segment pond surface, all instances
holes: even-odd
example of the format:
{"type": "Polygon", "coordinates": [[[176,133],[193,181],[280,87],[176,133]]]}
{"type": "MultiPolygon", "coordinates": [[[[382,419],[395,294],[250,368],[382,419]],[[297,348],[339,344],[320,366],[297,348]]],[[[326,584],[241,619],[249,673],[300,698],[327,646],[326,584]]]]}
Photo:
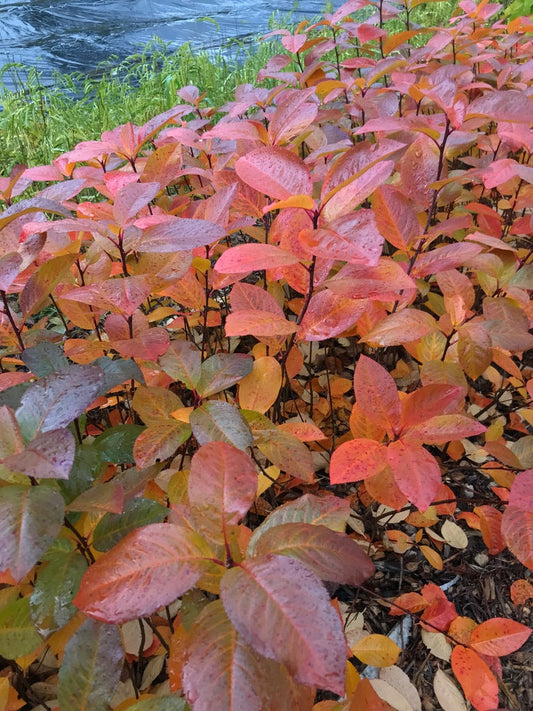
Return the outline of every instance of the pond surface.
{"type": "MultiPolygon", "coordinates": [[[[101,62],[115,54],[119,60],[139,50],[155,36],[174,46],[187,42],[198,48],[213,48],[221,46],[229,38],[243,39],[267,30],[269,18],[275,11],[285,15],[290,12],[294,21],[320,15],[325,8],[325,0],[307,0],[300,4],[287,0],[170,0],[0,0],[0,66],[14,62],[37,68],[42,72],[42,83],[51,84],[53,71],[70,72],[78,71],[90,72],[101,62]]],[[[9,88],[11,80],[8,71],[2,80],[9,88]]],[[[342,0],[335,0],[330,4],[336,9],[342,4],[342,0]]]]}

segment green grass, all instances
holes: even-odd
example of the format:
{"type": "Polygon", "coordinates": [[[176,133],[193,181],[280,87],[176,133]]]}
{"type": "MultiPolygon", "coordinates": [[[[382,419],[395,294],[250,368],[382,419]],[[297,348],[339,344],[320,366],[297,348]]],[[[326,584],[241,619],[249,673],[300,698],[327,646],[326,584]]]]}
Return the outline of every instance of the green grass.
{"type": "Polygon", "coordinates": [[[214,106],[219,106],[232,97],[235,87],[243,83],[256,81],[257,73],[271,55],[278,51],[272,42],[254,43],[251,48],[234,42],[227,52],[194,51],[188,43],[171,53],[162,41],[153,41],[139,54],[133,55],[115,66],[112,59],[93,76],[56,74],[52,88],[43,87],[38,71],[16,65],[7,65],[3,72],[10,72],[12,77],[24,76],[18,91],[10,91],[0,85],[0,102],[4,109],[0,116],[0,173],[5,175],[15,163],[31,165],[46,164],[81,141],[99,138],[102,132],[129,121],[141,125],[154,115],[171,107],[180,101],[176,94],[176,89],[189,84],[196,84],[214,106]]]}

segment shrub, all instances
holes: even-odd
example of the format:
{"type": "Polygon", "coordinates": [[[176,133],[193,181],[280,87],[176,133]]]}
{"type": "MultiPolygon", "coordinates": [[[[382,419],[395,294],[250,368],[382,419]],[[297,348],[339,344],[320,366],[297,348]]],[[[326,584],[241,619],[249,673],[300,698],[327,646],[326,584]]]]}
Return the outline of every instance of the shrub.
{"type": "MultiPolygon", "coordinates": [[[[350,1],[315,25],[275,31],[286,51],[270,59],[253,84],[242,84],[225,106],[211,107],[195,85],[178,89],[179,104],[139,126],[127,123],[79,144],[47,166],[17,167],[2,182],[0,421],[0,568],[1,572],[0,654],[9,661],[11,687],[2,679],[7,708],[18,708],[13,688],[30,704],[63,711],[210,709],[245,711],[422,708],[418,691],[397,663],[402,649],[389,636],[353,623],[352,614],[378,600],[391,616],[414,615],[426,646],[450,666],[466,697],[478,711],[497,709],[501,658],[520,648],[530,634],[525,624],[503,615],[476,620],[461,613],[442,588],[455,549],[465,556],[476,534],[492,557],[508,549],[525,567],[533,568],[531,293],[532,287],[531,44],[524,20],[494,21],[498,6],[462,0],[458,14],[418,49],[408,44],[423,28],[387,34],[383,22],[406,11],[399,3],[368,3],[373,13],[362,23],[350,15],[364,3],[350,1]],[[430,576],[417,589],[382,590],[374,567],[410,555],[430,576]],[[47,701],[30,681],[44,667],[59,676],[47,701]],[[358,677],[363,664],[386,668],[378,681],[358,677]],[[50,184],[30,198],[23,195],[36,182],[50,184]]],[[[434,671],[434,693],[443,708],[464,708],[464,698],[445,671],[434,671]]],[[[532,593],[523,576],[513,582],[510,599],[519,609],[532,593]]]]}

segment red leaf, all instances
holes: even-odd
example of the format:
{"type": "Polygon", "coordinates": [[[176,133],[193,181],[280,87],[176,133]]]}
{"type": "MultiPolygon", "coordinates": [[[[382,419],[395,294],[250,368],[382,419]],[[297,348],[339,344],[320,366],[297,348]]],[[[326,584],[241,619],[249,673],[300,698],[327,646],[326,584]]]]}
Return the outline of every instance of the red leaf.
{"type": "Polygon", "coordinates": [[[451,663],[453,672],[460,684],[466,697],[472,704],[477,711],[493,711],[498,708],[498,684],[494,675],[482,659],[471,649],[458,645],[452,650],[451,663]]]}
{"type": "Polygon", "coordinates": [[[62,428],[39,433],[34,440],[27,444],[24,450],[5,459],[3,463],[10,471],[19,472],[31,477],[40,478],[68,479],[74,461],[75,451],[75,438],[69,430],[62,428]]]}
{"type": "Polygon", "coordinates": [[[312,189],[312,182],[309,170],[303,161],[289,150],[279,147],[264,146],[250,152],[238,159],[235,165],[235,169],[239,178],[259,192],[281,200],[289,198],[291,195],[310,194],[312,189]]]}
{"type": "Polygon", "coordinates": [[[313,341],[319,341],[335,337],[353,326],[366,310],[366,301],[339,297],[328,290],[324,290],[314,295],[311,299],[307,310],[301,322],[297,336],[298,340],[313,341]]]}
{"type": "Polygon", "coordinates": [[[331,222],[324,228],[316,230],[303,230],[299,236],[300,243],[312,254],[328,259],[334,259],[344,261],[356,265],[362,264],[376,266],[381,255],[383,244],[383,238],[376,228],[373,211],[366,209],[360,209],[331,222]]]}
{"type": "Polygon", "coordinates": [[[376,474],[387,465],[385,447],[374,440],[366,439],[355,439],[343,443],[335,449],[331,457],[330,466],[330,480],[332,484],[348,483],[365,479],[376,474]]]}
{"type": "Polygon", "coordinates": [[[373,196],[372,203],[377,227],[385,239],[398,249],[407,251],[414,240],[421,235],[423,229],[418,221],[417,216],[411,201],[402,190],[394,186],[386,184],[378,187],[373,196]]]}
{"type": "Polygon", "coordinates": [[[125,317],[130,317],[150,294],[151,288],[145,276],[128,276],[130,277],[108,279],[98,284],[80,287],[72,291],[60,294],[62,299],[71,300],[95,306],[116,313],[120,313],[125,317]]]}
{"type": "Polygon", "coordinates": [[[477,255],[483,250],[482,245],[465,242],[446,245],[421,254],[417,259],[414,265],[412,273],[413,276],[420,278],[443,271],[466,265],[477,255]]]}
{"type": "Polygon", "coordinates": [[[173,602],[195,584],[209,564],[206,558],[212,558],[213,554],[203,539],[193,531],[174,524],[161,523],[148,525],[129,534],[112,549],[96,561],[84,574],[79,591],[73,603],[88,616],[106,622],[120,623],[151,614],[157,609],[173,602]]]}
{"type": "Polygon", "coordinates": [[[519,649],[527,640],[531,634],[531,630],[527,627],[511,619],[505,618],[492,618],[482,623],[473,630],[470,640],[470,646],[479,654],[498,657],[507,655],[519,649]]]}
{"type": "Polygon", "coordinates": [[[515,479],[511,487],[509,501],[509,505],[519,508],[529,512],[533,513],[533,469],[528,469],[518,474],[515,479]]]}
{"type": "Polygon", "coordinates": [[[398,300],[401,291],[405,297],[412,298],[416,293],[416,284],[405,272],[401,266],[387,257],[381,257],[376,266],[351,264],[345,266],[333,277],[327,281],[327,288],[340,296],[363,299],[371,299],[383,301],[391,301],[398,300]]]}
{"type": "Polygon", "coordinates": [[[386,449],[387,458],[393,472],[394,478],[399,488],[409,501],[415,504],[420,511],[425,511],[434,499],[441,482],[441,475],[439,465],[433,456],[423,447],[417,443],[399,440],[389,444],[386,449]]]}
{"type": "Polygon", "coordinates": [[[148,205],[155,197],[160,189],[159,183],[151,182],[140,183],[136,182],[121,187],[114,198],[113,213],[117,225],[123,226],[131,222],[138,212],[148,205]]]}
{"type": "Polygon", "coordinates": [[[491,555],[496,555],[502,552],[506,546],[506,542],[502,534],[502,513],[491,506],[486,505],[474,507],[474,512],[479,518],[480,529],[483,540],[488,550],[491,555]]]}
{"type": "Polygon", "coordinates": [[[425,422],[415,425],[407,430],[403,437],[405,441],[415,442],[419,441],[428,444],[445,444],[451,441],[473,436],[483,433],[487,430],[486,426],[471,418],[464,415],[456,414],[444,414],[431,417],[425,422]]]}
{"type": "Polygon", "coordinates": [[[315,693],[314,688],[301,685],[291,680],[284,666],[258,655],[238,634],[225,612],[221,601],[217,600],[204,607],[193,623],[183,671],[183,688],[188,701],[196,711],[211,711],[215,708],[227,711],[262,711],[274,697],[277,711],[304,711],[312,706],[315,693]]]}
{"type": "MultiPolygon", "coordinates": [[[[272,144],[276,145],[289,142],[291,138],[302,133],[307,126],[312,123],[316,116],[318,111],[318,103],[309,103],[308,99],[314,94],[314,87],[309,89],[292,92],[286,95],[279,102],[273,115],[271,116],[268,131],[272,144]]],[[[306,41],[306,37],[297,38],[306,41]]]]}
{"type": "Polygon", "coordinates": [[[226,233],[225,229],[211,221],[200,219],[175,217],[167,215],[164,220],[150,225],[146,219],[141,223],[145,227],[139,247],[139,251],[149,253],[168,253],[187,250],[208,245],[222,239],[226,233]]]}
{"type": "Polygon", "coordinates": [[[438,331],[437,323],[432,315],[426,312],[413,308],[407,308],[390,314],[378,322],[365,336],[362,340],[370,344],[384,346],[400,345],[421,339],[430,333],[438,331]]]}
{"type": "Polygon", "coordinates": [[[22,262],[22,258],[18,253],[15,252],[6,254],[0,258],[0,291],[7,291],[18,275],[21,269],[22,262]]]}
{"type": "Polygon", "coordinates": [[[255,557],[271,553],[290,556],[299,560],[315,573],[320,579],[355,586],[360,585],[374,574],[375,570],[373,563],[356,542],[343,533],[339,533],[323,526],[309,523],[287,523],[269,528],[259,539],[254,551],[255,557]]]}
{"type": "Polygon", "coordinates": [[[248,511],[255,499],[257,491],[257,473],[254,463],[246,453],[225,442],[218,441],[204,444],[192,458],[188,483],[188,494],[193,515],[200,531],[210,539],[218,543],[224,543],[227,527],[238,524],[248,511]]]}
{"type": "Polygon", "coordinates": [[[345,185],[339,186],[325,196],[322,214],[323,221],[330,222],[350,212],[367,198],[375,189],[389,178],[394,168],[394,161],[386,160],[377,163],[367,170],[356,176],[345,185]]]}
{"type": "Polygon", "coordinates": [[[217,261],[214,268],[217,272],[229,274],[248,274],[253,271],[293,265],[299,262],[299,258],[295,255],[274,245],[257,243],[237,245],[225,251],[217,261]]]}
{"type": "Polygon", "coordinates": [[[520,508],[509,505],[505,510],[502,518],[501,531],[503,536],[510,551],[526,566],[533,571],[533,512],[525,511],[520,508]]]}
{"type": "Polygon", "coordinates": [[[357,403],[371,421],[378,425],[385,426],[389,435],[392,436],[399,430],[401,414],[401,405],[396,385],[391,375],[379,364],[366,356],[360,355],[354,373],[354,389],[357,403]]]}
{"type": "Polygon", "coordinates": [[[407,395],[402,401],[402,416],[403,430],[423,423],[436,415],[448,414],[457,410],[464,398],[465,393],[463,388],[455,385],[443,384],[431,384],[422,387],[407,395]]]}
{"type": "Polygon", "coordinates": [[[498,91],[494,90],[485,92],[483,95],[475,99],[468,105],[466,118],[480,115],[490,117],[490,120],[530,123],[531,117],[531,104],[527,95],[522,91],[510,89],[498,91]]]}
{"type": "Polygon", "coordinates": [[[271,312],[263,311],[241,310],[230,314],[226,317],[225,328],[226,336],[231,337],[247,335],[253,335],[257,337],[282,336],[286,336],[298,331],[298,327],[295,322],[287,320],[284,316],[272,314],[271,312]]]}
{"type": "Polygon", "coordinates": [[[342,695],[344,692],[346,645],[340,619],[330,603],[329,596],[322,584],[308,568],[299,561],[288,557],[269,555],[247,560],[228,571],[221,580],[220,593],[226,612],[239,633],[254,649],[262,655],[286,665],[291,675],[301,683],[321,687],[342,695]],[[309,624],[310,610],[313,616],[313,625],[309,624]],[[295,586],[298,590],[298,595],[294,595],[295,586]]]}

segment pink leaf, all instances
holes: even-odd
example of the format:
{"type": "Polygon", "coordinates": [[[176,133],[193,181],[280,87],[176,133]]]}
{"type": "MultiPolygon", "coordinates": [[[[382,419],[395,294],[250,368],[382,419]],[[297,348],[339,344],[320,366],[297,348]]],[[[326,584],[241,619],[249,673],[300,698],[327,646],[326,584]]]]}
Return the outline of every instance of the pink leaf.
{"type": "Polygon", "coordinates": [[[171,603],[194,585],[208,565],[206,558],[213,557],[213,553],[202,538],[192,530],[170,523],[149,524],[130,533],[85,572],[74,604],[88,616],[105,622],[120,623],[150,614],[159,608],[171,603]]]}
{"type": "Polygon", "coordinates": [[[39,433],[34,440],[27,444],[24,450],[5,459],[3,463],[10,471],[19,472],[31,477],[38,478],[68,479],[74,461],[75,451],[75,438],[69,430],[61,428],[39,433]]]}
{"type": "Polygon", "coordinates": [[[288,266],[299,263],[299,258],[292,253],[270,244],[251,243],[247,244],[237,245],[225,251],[217,261],[214,268],[218,273],[235,274],[248,274],[253,271],[288,266]]]}
{"type": "Polygon", "coordinates": [[[342,695],[344,690],[346,655],[346,645],[340,619],[330,603],[329,596],[322,584],[310,570],[299,561],[288,557],[269,554],[259,558],[247,560],[227,572],[221,580],[221,597],[227,614],[239,633],[254,649],[262,655],[286,665],[292,676],[301,683],[321,687],[342,695]],[[309,612],[312,611],[313,625],[309,624],[309,612]],[[293,594],[296,588],[299,595],[293,594]]]}
{"type": "Polygon", "coordinates": [[[430,453],[419,444],[399,440],[389,444],[386,450],[387,458],[393,472],[394,478],[399,488],[409,501],[415,504],[420,511],[425,511],[434,499],[441,482],[441,473],[438,463],[430,453]]]}
{"type": "Polygon", "coordinates": [[[335,449],[332,455],[330,465],[330,480],[332,484],[348,483],[365,479],[379,473],[387,464],[385,447],[374,440],[368,439],[355,439],[343,443],[335,449]]]}
{"type": "Polygon", "coordinates": [[[451,441],[473,436],[480,434],[486,431],[486,426],[469,417],[458,414],[443,414],[431,417],[424,422],[409,428],[404,436],[404,441],[417,442],[415,441],[423,442],[427,444],[445,444],[451,441]]]}
{"type": "Polygon", "coordinates": [[[393,435],[399,428],[401,415],[401,405],[396,385],[391,375],[379,363],[361,354],[358,360],[354,373],[354,390],[358,406],[362,409],[370,420],[376,424],[386,427],[389,434],[393,435]]]}
{"type": "Polygon", "coordinates": [[[531,634],[531,630],[526,626],[508,618],[491,618],[474,629],[470,639],[470,645],[477,653],[490,656],[505,656],[519,649],[527,640],[531,634]]]}
{"type": "Polygon", "coordinates": [[[238,159],[235,165],[235,169],[239,178],[259,192],[280,200],[286,199],[293,195],[310,194],[312,189],[312,182],[309,170],[303,161],[289,150],[279,147],[265,146],[252,151],[238,159]]]}
{"type": "Polygon", "coordinates": [[[188,483],[188,493],[193,515],[199,528],[209,539],[222,544],[226,536],[226,527],[238,524],[248,511],[256,497],[257,489],[257,474],[255,466],[248,454],[224,442],[219,441],[205,443],[192,458],[188,483]]]}
{"type": "Polygon", "coordinates": [[[299,329],[297,339],[308,341],[319,341],[335,337],[353,326],[366,310],[366,301],[340,297],[325,289],[312,297],[299,329]]]}
{"type": "Polygon", "coordinates": [[[309,523],[288,523],[271,527],[260,537],[253,554],[259,556],[271,553],[288,556],[298,559],[314,572],[321,579],[354,586],[359,585],[374,574],[374,565],[361,546],[346,535],[322,526],[309,523]]]}

